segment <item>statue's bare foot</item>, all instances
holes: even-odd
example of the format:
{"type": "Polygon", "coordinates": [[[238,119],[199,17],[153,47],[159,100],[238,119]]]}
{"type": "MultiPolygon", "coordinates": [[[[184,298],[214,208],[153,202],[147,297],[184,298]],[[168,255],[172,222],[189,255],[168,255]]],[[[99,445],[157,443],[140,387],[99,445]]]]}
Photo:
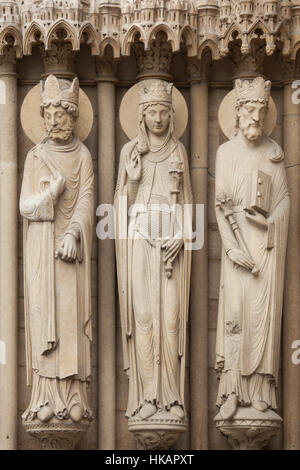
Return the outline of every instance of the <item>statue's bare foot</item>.
{"type": "Polygon", "coordinates": [[[176,416],[181,419],[183,419],[185,415],[183,410],[181,406],[179,405],[174,405],[170,407],[170,412],[176,416]]]}
{"type": "Polygon", "coordinates": [[[37,413],[37,417],[40,421],[44,422],[48,422],[54,415],[54,413],[52,409],[47,405],[44,406],[43,405],[37,413]]]}
{"type": "Polygon", "coordinates": [[[70,418],[71,418],[73,422],[78,422],[82,419],[83,415],[82,408],[79,406],[81,405],[75,404],[77,405],[73,405],[70,411],[70,418]]]}
{"type": "Polygon", "coordinates": [[[268,408],[268,406],[266,402],[258,400],[253,400],[251,404],[252,404],[253,408],[254,408],[262,412],[265,412],[268,408]]]}
{"type": "Polygon", "coordinates": [[[146,403],[141,409],[139,413],[142,418],[142,419],[146,419],[152,416],[156,413],[157,409],[157,408],[154,404],[148,403],[146,403]]]}
{"type": "Polygon", "coordinates": [[[221,417],[225,420],[229,420],[233,417],[236,412],[238,403],[237,395],[233,393],[228,396],[228,397],[225,403],[221,406],[220,411],[221,417]]]}

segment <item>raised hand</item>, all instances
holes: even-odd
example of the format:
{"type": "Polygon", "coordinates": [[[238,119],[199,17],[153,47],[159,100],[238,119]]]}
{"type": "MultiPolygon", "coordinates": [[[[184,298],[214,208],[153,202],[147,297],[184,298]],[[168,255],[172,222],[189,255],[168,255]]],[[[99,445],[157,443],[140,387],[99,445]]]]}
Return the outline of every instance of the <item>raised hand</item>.
{"type": "Polygon", "coordinates": [[[140,154],[136,153],[135,155],[131,156],[128,155],[126,159],[126,170],[130,181],[137,181],[140,179],[141,175],[142,167],[140,154]]]}
{"type": "Polygon", "coordinates": [[[50,182],[50,192],[52,197],[54,201],[57,201],[64,190],[66,186],[66,183],[64,177],[60,174],[58,174],[58,176],[50,182]]]}

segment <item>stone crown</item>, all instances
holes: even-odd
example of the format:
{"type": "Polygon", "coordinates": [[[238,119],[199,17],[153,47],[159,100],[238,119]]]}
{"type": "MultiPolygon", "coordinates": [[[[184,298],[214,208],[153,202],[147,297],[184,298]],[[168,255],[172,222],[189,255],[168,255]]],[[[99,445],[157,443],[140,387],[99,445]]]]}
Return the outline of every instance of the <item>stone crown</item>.
{"type": "Polygon", "coordinates": [[[157,80],[149,86],[145,85],[146,84],[141,84],[139,88],[139,103],[144,104],[156,102],[161,102],[171,104],[172,102],[172,94],[173,84],[161,80],[157,80]]]}
{"type": "Polygon", "coordinates": [[[57,79],[53,74],[47,77],[45,83],[41,82],[41,93],[42,101],[43,105],[47,105],[51,103],[61,103],[59,102],[64,101],[75,104],[78,107],[79,93],[79,83],[78,78],[74,79],[71,84],[66,80],[61,80],[57,79]]]}
{"type": "Polygon", "coordinates": [[[268,102],[270,97],[271,83],[270,81],[266,81],[261,77],[257,77],[253,80],[245,80],[237,79],[235,82],[235,86],[236,96],[237,102],[254,101],[258,101],[256,100],[268,102]]]}

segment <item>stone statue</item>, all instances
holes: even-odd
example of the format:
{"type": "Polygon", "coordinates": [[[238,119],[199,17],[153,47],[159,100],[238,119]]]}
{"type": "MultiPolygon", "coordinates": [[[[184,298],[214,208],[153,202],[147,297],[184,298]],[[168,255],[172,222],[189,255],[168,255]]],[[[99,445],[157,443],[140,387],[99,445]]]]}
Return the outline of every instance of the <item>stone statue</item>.
{"type": "Polygon", "coordinates": [[[23,415],[23,423],[38,422],[47,423],[54,419],[76,423],[83,419],[91,420],[92,414],[87,397],[87,387],[91,374],[91,285],[90,274],[94,203],[93,198],[93,169],[91,156],[87,148],[72,132],[78,113],[79,83],[77,77],[72,82],[50,75],[42,85],[40,110],[44,120],[48,136],[29,152],[26,159],[20,201],[20,209],[24,223],[24,286],[27,376],[28,384],[32,386],[31,402],[23,415]]]}
{"type": "Polygon", "coordinates": [[[153,419],[185,420],[186,415],[184,400],[186,324],[188,312],[191,252],[183,248],[186,242],[182,217],[184,205],[192,203],[192,198],[188,162],[184,147],[174,134],[174,116],[172,104],[172,85],[164,81],[151,79],[139,84],[139,121],[138,136],[124,146],[121,153],[118,178],[115,196],[115,204],[117,223],[116,243],[119,293],[123,341],[124,367],[129,377],[129,395],[126,416],[137,421],[153,419]]]}
{"type": "Polygon", "coordinates": [[[236,129],[234,137],[219,147],[216,162],[216,217],[222,241],[222,256],[216,350],[216,366],[220,380],[217,403],[220,408],[219,419],[230,421],[237,417],[240,407],[248,407],[254,417],[262,419],[268,410],[276,410],[275,390],[278,383],[278,375],[284,276],[289,210],[289,194],[287,185],[283,151],[278,144],[263,132],[264,121],[268,111],[271,83],[258,76],[253,80],[235,80],[236,104],[236,129]]]}

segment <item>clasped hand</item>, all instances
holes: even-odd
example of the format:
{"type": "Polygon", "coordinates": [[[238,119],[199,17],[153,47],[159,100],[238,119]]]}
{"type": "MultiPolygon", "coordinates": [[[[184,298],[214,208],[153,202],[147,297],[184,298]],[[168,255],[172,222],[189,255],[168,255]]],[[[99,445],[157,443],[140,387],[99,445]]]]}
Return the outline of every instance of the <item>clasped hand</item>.
{"type": "Polygon", "coordinates": [[[163,261],[166,262],[170,261],[172,264],[173,262],[180,251],[183,245],[183,239],[181,238],[175,237],[171,237],[169,238],[163,242],[161,247],[165,250],[163,257],[163,261]]]}
{"type": "Polygon", "coordinates": [[[264,230],[267,230],[268,228],[268,221],[261,213],[256,210],[252,208],[250,209],[252,210],[245,210],[247,220],[254,224],[258,227],[264,230]]]}
{"type": "Polygon", "coordinates": [[[66,234],[64,238],[63,242],[61,246],[57,252],[57,256],[58,256],[64,261],[69,262],[73,262],[76,260],[77,254],[77,248],[76,241],[75,237],[71,234],[66,234]]]}
{"type": "Polygon", "coordinates": [[[254,268],[254,264],[252,260],[249,255],[242,250],[238,248],[231,248],[227,253],[228,257],[237,265],[239,265],[246,269],[252,270],[254,268]]]}

